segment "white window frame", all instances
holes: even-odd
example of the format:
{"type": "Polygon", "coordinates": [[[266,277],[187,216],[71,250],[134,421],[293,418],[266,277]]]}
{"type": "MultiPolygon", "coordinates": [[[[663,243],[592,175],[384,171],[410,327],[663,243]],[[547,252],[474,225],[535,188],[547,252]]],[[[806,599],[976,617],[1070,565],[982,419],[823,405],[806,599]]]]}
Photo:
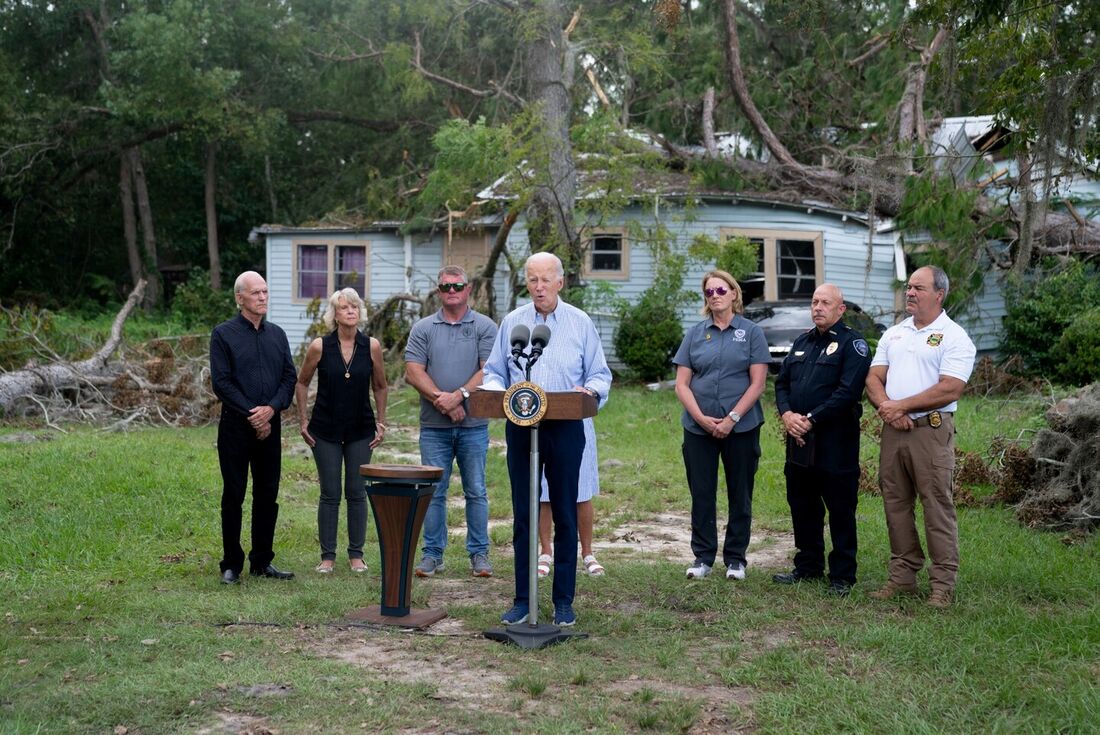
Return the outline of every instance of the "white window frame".
{"type": "Polygon", "coordinates": [[[771,301],[779,300],[778,240],[793,240],[812,241],[814,250],[815,287],[824,283],[823,231],[815,231],[768,229],[754,229],[725,227],[720,229],[720,237],[723,241],[735,237],[742,237],[762,240],[764,248],[764,273],[765,279],[764,300],[771,301]]]}
{"type": "Polygon", "coordinates": [[[364,293],[360,294],[364,301],[369,301],[370,284],[371,240],[349,240],[331,241],[319,240],[315,238],[292,239],[291,246],[291,302],[295,304],[308,304],[314,299],[299,296],[299,259],[298,255],[300,246],[326,247],[326,292],[321,298],[324,302],[336,289],[336,247],[364,247],[364,293]]]}

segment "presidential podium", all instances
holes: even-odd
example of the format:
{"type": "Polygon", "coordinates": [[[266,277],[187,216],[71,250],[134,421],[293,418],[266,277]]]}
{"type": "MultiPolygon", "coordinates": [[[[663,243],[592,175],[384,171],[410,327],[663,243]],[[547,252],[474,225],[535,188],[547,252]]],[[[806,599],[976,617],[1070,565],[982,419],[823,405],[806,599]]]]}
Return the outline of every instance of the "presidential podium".
{"type": "MultiPolygon", "coordinates": [[[[574,638],[586,638],[587,634],[571,630],[564,630],[553,624],[538,624],[538,578],[537,574],[538,536],[541,478],[539,477],[538,422],[549,420],[578,420],[595,416],[598,409],[597,399],[588,393],[580,391],[539,392],[545,399],[545,410],[537,417],[526,418],[523,414],[509,415],[504,408],[508,392],[480,389],[471,394],[467,404],[469,414],[479,418],[505,418],[522,426],[530,426],[533,433],[530,468],[529,537],[528,541],[529,557],[528,573],[529,585],[529,616],[527,622],[500,628],[492,628],[483,632],[486,638],[502,642],[512,643],[522,648],[533,649],[574,638]]],[[[517,413],[513,405],[512,414],[517,413]]]]}
{"type": "MultiPolygon", "coordinates": [[[[577,391],[562,391],[560,392],[547,392],[547,411],[541,420],[564,420],[588,418],[597,415],[598,404],[596,398],[585,392],[577,391]]],[[[504,407],[504,391],[480,390],[472,392],[468,404],[468,411],[474,417],[491,419],[506,418],[504,407]]]]}

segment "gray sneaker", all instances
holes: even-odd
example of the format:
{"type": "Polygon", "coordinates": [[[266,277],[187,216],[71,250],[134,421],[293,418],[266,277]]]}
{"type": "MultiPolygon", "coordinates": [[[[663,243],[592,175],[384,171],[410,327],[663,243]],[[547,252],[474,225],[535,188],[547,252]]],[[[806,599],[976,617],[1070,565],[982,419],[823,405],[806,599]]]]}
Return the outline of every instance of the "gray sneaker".
{"type": "Polygon", "coordinates": [[[423,556],[419,564],[415,567],[414,572],[417,577],[431,577],[438,571],[444,571],[444,565],[443,560],[428,556],[423,556]]]}
{"type": "Polygon", "coordinates": [[[474,554],[471,558],[471,564],[473,576],[478,577],[491,577],[493,573],[493,569],[486,552],[474,554]]]}

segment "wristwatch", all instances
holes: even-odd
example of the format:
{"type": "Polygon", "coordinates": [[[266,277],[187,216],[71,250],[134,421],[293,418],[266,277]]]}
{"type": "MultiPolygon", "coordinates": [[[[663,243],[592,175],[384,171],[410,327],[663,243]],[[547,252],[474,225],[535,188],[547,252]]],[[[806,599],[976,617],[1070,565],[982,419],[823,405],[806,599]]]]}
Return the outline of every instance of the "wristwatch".
{"type": "Polygon", "coordinates": [[[464,386],[460,386],[459,391],[463,397],[464,400],[468,400],[470,398],[470,394],[468,390],[464,386]]]}
{"type": "Polygon", "coordinates": [[[731,410],[727,416],[732,420],[734,424],[738,423],[741,419],[740,413],[739,415],[736,410],[731,410]]]}

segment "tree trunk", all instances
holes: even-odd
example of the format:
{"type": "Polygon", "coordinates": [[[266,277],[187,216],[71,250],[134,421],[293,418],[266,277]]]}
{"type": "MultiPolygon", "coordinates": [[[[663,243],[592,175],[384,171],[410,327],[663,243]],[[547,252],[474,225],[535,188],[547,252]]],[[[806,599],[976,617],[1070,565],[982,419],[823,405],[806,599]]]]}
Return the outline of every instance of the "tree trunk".
{"type": "Polygon", "coordinates": [[[923,110],[923,99],[928,69],[934,57],[947,38],[947,30],[941,26],[927,48],[921,51],[920,60],[910,65],[907,72],[907,84],[897,108],[898,120],[898,142],[909,157],[907,164],[907,172],[914,170],[911,155],[913,141],[924,142],[927,138],[927,130],[923,110]]]}
{"type": "Polygon", "coordinates": [[[271,212],[271,223],[277,223],[277,200],[273,180],[270,155],[265,153],[264,162],[265,179],[271,212]]]}
{"type": "Polygon", "coordinates": [[[536,105],[540,124],[537,133],[543,149],[536,164],[536,181],[528,212],[528,232],[531,251],[551,251],[560,256],[565,267],[568,286],[578,283],[582,254],[574,223],[574,205],[576,193],[576,177],[569,136],[571,102],[567,88],[570,81],[563,77],[564,45],[563,28],[566,18],[561,0],[546,0],[531,11],[537,14],[538,34],[527,48],[526,65],[528,75],[529,103],[536,105]]]}
{"type": "Polygon", "coordinates": [[[160,289],[157,250],[150,203],[140,149],[132,146],[128,151],[132,176],[141,226],[148,284],[145,295],[144,306],[146,311],[160,302],[160,289]]]}
{"type": "Polygon", "coordinates": [[[144,264],[137,243],[137,227],[134,207],[131,181],[132,177],[127,153],[123,151],[120,156],[120,167],[119,188],[123,219],[124,238],[126,245],[132,285],[135,285],[144,278],[144,264]]]}
{"type": "Polygon", "coordinates": [[[217,225],[217,214],[215,198],[216,186],[216,161],[217,143],[212,141],[206,144],[206,155],[204,196],[207,232],[207,242],[209,261],[209,269],[210,283],[213,290],[221,290],[221,269],[217,225]]]}
{"type": "Polygon", "coordinates": [[[741,109],[752,126],[778,162],[797,169],[803,167],[793,157],[772,130],[758,110],[749,93],[744,77],[740,56],[739,38],[736,22],[736,0],[723,0],[725,25],[727,33],[727,68],[731,90],[741,109]]]}
{"type": "Polygon", "coordinates": [[[128,299],[116,316],[107,342],[90,358],[76,363],[56,363],[44,366],[18,370],[0,375],[0,415],[7,414],[18,399],[23,396],[68,388],[78,387],[90,377],[102,375],[107,372],[107,362],[121,341],[123,324],[142,297],[146,282],[139,279],[128,299]]]}

